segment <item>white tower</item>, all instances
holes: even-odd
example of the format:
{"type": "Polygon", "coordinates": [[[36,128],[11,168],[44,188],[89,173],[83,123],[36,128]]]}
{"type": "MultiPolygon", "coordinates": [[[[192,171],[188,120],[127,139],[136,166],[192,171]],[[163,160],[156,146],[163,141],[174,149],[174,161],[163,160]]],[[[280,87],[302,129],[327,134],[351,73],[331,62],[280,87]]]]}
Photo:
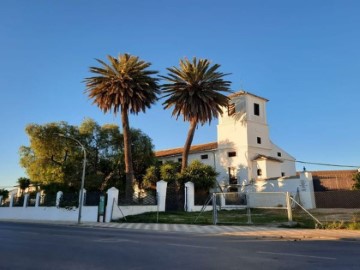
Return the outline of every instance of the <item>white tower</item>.
{"type": "Polygon", "coordinates": [[[269,134],[269,128],[267,124],[266,109],[266,104],[268,100],[245,91],[240,91],[230,96],[231,100],[227,108],[224,109],[224,114],[219,117],[219,123],[217,129],[218,133],[218,146],[217,159],[218,163],[217,168],[222,168],[220,179],[228,180],[230,184],[243,184],[251,180],[295,175],[295,159],[270,141],[269,134]]]}

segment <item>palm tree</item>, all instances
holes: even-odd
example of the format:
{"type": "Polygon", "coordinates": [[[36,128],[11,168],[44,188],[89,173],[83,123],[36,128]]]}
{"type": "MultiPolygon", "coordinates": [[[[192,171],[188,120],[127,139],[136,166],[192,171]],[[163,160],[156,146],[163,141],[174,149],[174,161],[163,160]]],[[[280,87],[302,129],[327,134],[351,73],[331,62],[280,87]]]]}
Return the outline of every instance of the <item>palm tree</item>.
{"type": "Polygon", "coordinates": [[[28,188],[30,186],[31,182],[32,181],[28,178],[24,177],[19,177],[21,178],[18,178],[17,182],[19,185],[20,191],[21,189],[21,194],[23,195],[27,187],[28,188]]]}
{"type": "Polygon", "coordinates": [[[110,63],[109,65],[103,61],[96,59],[101,65],[101,67],[90,67],[90,72],[97,75],[94,77],[85,78],[86,88],[86,92],[96,105],[105,113],[109,111],[113,111],[115,115],[120,111],[123,131],[125,164],[126,184],[126,199],[132,199],[133,191],[135,180],[132,160],[131,145],[131,139],[128,115],[129,113],[136,114],[143,112],[153,104],[157,100],[157,96],[160,92],[157,78],[151,76],[159,72],[147,69],[152,64],[141,60],[138,57],[127,54],[120,54],[117,58],[110,56],[107,57],[110,63]]]}
{"type": "Polygon", "coordinates": [[[201,59],[197,60],[195,56],[191,62],[188,59],[180,60],[180,67],[166,68],[170,72],[165,76],[159,76],[169,82],[162,85],[163,92],[166,99],[163,103],[165,109],[173,108],[172,115],[178,117],[182,114],[184,121],[190,121],[190,125],[182,156],[182,163],[181,170],[183,171],[187,166],[188,160],[188,156],[196,128],[199,122],[202,125],[208,122],[210,123],[213,118],[217,118],[218,114],[222,114],[222,107],[227,106],[229,98],[220,92],[230,92],[230,86],[231,82],[223,80],[224,76],[229,75],[217,71],[220,66],[219,64],[210,65],[210,61],[206,59],[201,59]]]}

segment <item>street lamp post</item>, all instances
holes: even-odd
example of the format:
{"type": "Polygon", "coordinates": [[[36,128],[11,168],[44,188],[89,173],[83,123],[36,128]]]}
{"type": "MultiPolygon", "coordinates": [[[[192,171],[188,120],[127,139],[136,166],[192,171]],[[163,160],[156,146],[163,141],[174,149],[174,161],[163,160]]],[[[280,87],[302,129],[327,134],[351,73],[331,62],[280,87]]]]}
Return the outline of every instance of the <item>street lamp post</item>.
{"type": "Polygon", "coordinates": [[[79,208],[78,215],[78,224],[82,223],[81,222],[82,207],[83,203],[84,193],[85,172],[86,168],[86,150],[83,144],[78,140],[74,138],[66,136],[63,134],[58,134],[58,136],[66,138],[74,141],[80,145],[84,155],[83,162],[83,167],[81,183],[80,196],[79,208]]]}

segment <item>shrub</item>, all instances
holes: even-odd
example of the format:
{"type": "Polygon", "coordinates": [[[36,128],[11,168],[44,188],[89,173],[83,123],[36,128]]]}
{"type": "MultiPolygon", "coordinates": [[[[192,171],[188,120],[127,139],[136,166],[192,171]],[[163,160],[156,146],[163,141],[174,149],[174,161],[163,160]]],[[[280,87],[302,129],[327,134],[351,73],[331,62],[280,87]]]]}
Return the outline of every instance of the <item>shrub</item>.
{"type": "Polygon", "coordinates": [[[195,189],[202,190],[208,190],[213,187],[214,187],[216,182],[216,178],[218,174],[211,166],[207,165],[204,164],[197,160],[192,161],[190,164],[179,176],[179,180],[184,183],[185,182],[190,181],[194,183],[195,187],[195,189]]]}
{"type": "Polygon", "coordinates": [[[3,198],[4,200],[8,198],[9,192],[8,190],[4,189],[0,189],[0,195],[4,197],[3,198]]]}
{"type": "Polygon", "coordinates": [[[360,172],[359,172],[355,174],[354,173],[353,179],[355,183],[353,185],[353,189],[356,190],[360,190],[360,172]]]}
{"type": "Polygon", "coordinates": [[[177,180],[179,176],[179,173],[181,168],[181,164],[177,162],[165,162],[160,168],[160,174],[161,180],[168,181],[166,182],[177,180]]]}

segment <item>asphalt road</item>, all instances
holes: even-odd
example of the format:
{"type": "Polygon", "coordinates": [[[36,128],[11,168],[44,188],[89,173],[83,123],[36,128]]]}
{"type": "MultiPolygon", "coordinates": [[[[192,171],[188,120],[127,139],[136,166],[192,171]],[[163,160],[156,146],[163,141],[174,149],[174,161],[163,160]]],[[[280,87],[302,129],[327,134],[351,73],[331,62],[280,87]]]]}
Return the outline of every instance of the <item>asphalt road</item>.
{"type": "Polygon", "coordinates": [[[0,270],[11,269],[65,269],[69,270],[92,269],[198,269],[310,269],[359,269],[360,241],[297,241],[275,240],[262,240],[232,236],[221,236],[187,233],[169,233],[102,228],[88,228],[84,227],[0,222],[0,270]]]}

